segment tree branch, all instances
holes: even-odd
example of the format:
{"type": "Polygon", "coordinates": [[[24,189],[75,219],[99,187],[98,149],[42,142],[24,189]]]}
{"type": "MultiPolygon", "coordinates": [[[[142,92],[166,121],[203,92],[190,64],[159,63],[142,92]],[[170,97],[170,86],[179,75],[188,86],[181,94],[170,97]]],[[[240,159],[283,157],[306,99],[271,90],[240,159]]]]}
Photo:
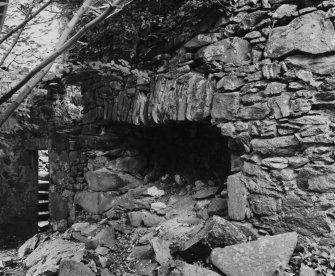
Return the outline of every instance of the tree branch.
{"type": "Polygon", "coordinates": [[[16,45],[19,40],[21,35],[24,30],[24,28],[22,28],[17,34],[16,38],[15,39],[12,43],[12,44],[6,53],[5,53],[0,62],[0,67],[2,67],[5,61],[12,51],[16,45]]]}
{"type": "MultiPolygon", "coordinates": [[[[68,49],[71,45],[79,39],[90,29],[102,21],[107,17],[118,13],[126,6],[135,0],[131,0],[127,3],[125,3],[121,9],[115,11],[115,7],[111,6],[103,13],[99,16],[86,25],[75,35],[68,41],[62,46],[68,35],[73,28],[75,24],[72,24],[72,29],[70,24],[66,27],[64,32],[58,44],[58,50],[33,70],[34,73],[27,74],[31,77],[27,78],[27,76],[5,95],[6,96],[10,91],[12,95],[25,84],[26,84],[24,88],[18,96],[8,107],[5,111],[0,118],[0,128],[4,123],[31,92],[34,87],[38,84],[50,69],[55,58],[59,56],[63,52],[68,49]],[[29,79],[36,74],[36,76],[29,81],[29,79]],[[48,66],[45,68],[43,67],[48,66]]],[[[86,0],[80,9],[86,10],[90,4],[91,4],[92,0],[86,0]]],[[[116,0],[113,4],[119,4],[127,1],[121,0],[116,0]]],[[[82,14],[78,13],[73,17],[77,17],[77,21],[82,14]]]]}
{"type": "Polygon", "coordinates": [[[3,38],[0,39],[0,44],[1,44],[16,32],[20,29],[22,28],[38,15],[38,14],[51,4],[54,0],[50,0],[47,2],[42,6],[35,12],[29,16],[22,22],[12,30],[6,34],[3,38]]]}

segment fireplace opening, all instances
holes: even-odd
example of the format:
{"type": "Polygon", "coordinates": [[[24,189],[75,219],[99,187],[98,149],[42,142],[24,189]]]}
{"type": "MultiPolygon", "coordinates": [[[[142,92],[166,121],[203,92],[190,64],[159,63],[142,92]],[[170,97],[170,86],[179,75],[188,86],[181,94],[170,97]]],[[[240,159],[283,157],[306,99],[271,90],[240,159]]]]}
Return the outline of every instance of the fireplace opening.
{"type": "Polygon", "coordinates": [[[49,168],[49,159],[47,150],[39,150],[38,153],[38,229],[41,233],[47,230],[49,225],[49,183],[50,179],[49,168]]]}
{"type": "Polygon", "coordinates": [[[230,151],[228,147],[228,138],[221,135],[220,129],[209,125],[197,123],[186,123],[184,124],[171,124],[171,125],[148,128],[147,133],[148,161],[148,169],[155,172],[156,175],[163,175],[165,174],[182,176],[186,183],[191,184],[198,180],[211,181],[224,190],[226,180],[230,172],[230,151]]]}

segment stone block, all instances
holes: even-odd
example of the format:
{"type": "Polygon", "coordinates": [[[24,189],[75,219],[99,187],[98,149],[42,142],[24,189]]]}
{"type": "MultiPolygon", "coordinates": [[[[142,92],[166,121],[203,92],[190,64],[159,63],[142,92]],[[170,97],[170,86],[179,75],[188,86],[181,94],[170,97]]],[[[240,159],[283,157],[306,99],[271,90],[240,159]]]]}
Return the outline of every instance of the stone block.
{"type": "Polygon", "coordinates": [[[316,11],[314,12],[305,14],[291,21],[288,25],[275,28],[272,31],[265,49],[266,56],[273,58],[278,58],[290,53],[297,51],[315,55],[328,53],[335,51],[335,45],[333,37],[335,36],[335,30],[331,21],[325,18],[325,12],[321,11],[316,11]]]}
{"type": "Polygon", "coordinates": [[[289,156],[293,155],[295,151],[299,146],[299,142],[295,136],[291,135],[289,136],[276,137],[269,139],[253,139],[251,142],[252,147],[254,151],[254,152],[263,154],[264,155],[272,155],[281,156],[285,155],[289,156]]]}
{"type": "Polygon", "coordinates": [[[210,256],[210,261],[226,275],[235,276],[253,276],[257,275],[261,276],[274,275],[278,269],[287,266],[296,246],[298,235],[294,232],[268,237],[261,238],[255,241],[224,247],[226,248],[214,248],[210,256]]]}
{"type": "Polygon", "coordinates": [[[196,54],[196,59],[201,59],[207,62],[214,61],[220,61],[226,63],[241,64],[250,60],[249,55],[251,48],[249,42],[243,39],[236,37],[227,38],[217,42],[211,45],[201,48],[196,54]]]}
{"type": "Polygon", "coordinates": [[[93,214],[101,214],[109,209],[108,208],[108,207],[115,197],[114,195],[110,195],[100,192],[79,191],[81,192],[77,192],[74,199],[75,203],[79,205],[84,209],[89,212],[93,214]]]}
{"type": "Polygon", "coordinates": [[[89,269],[89,267],[82,263],[77,261],[71,260],[65,260],[61,261],[59,269],[59,276],[94,276],[96,275],[93,271],[89,269]]]}
{"type": "Polygon", "coordinates": [[[206,268],[196,265],[189,264],[185,262],[181,261],[176,261],[176,270],[178,270],[175,275],[174,273],[173,275],[174,271],[172,271],[171,275],[192,276],[219,276],[219,274],[206,268]]]}
{"type": "Polygon", "coordinates": [[[263,216],[273,215],[281,210],[281,201],[280,199],[264,195],[250,195],[249,198],[249,202],[251,209],[253,212],[255,214],[263,216]]]}
{"type": "Polygon", "coordinates": [[[215,94],[213,100],[213,105],[211,113],[212,121],[213,123],[226,122],[232,120],[236,115],[240,107],[240,96],[238,92],[232,92],[234,93],[215,94]]]}
{"type": "Polygon", "coordinates": [[[260,120],[264,119],[269,115],[270,111],[270,110],[267,103],[256,103],[250,106],[241,106],[237,115],[237,117],[242,119],[249,120],[260,120]]]}
{"type": "Polygon", "coordinates": [[[184,46],[187,49],[194,49],[209,45],[216,42],[222,38],[222,34],[220,33],[209,33],[207,34],[199,34],[186,43],[184,46]]]}
{"type": "Polygon", "coordinates": [[[238,173],[236,174],[230,175],[227,180],[228,190],[228,214],[230,219],[235,220],[243,220],[245,219],[248,208],[247,197],[247,190],[243,182],[241,181],[242,173],[238,173]]]}

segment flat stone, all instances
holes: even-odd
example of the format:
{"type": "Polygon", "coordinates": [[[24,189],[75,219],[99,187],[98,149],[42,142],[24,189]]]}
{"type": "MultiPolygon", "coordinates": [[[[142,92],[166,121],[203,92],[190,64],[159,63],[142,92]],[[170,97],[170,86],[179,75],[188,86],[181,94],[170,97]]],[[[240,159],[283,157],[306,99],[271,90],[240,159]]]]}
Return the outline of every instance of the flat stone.
{"type": "Polygon", "coordinates": [[[214,248],[210,256],[210,262],[213,264],[224,273],[229,276],[269,276],[274,274],[280,267],[286,267],[292,255],[297,243],[298,234],[294,232],[284,234],[261,238],[255,241],[224,247],[226,248],[214,248]]]}
{"type": "Polygon", "coordinates": [[[228,214],[230,219],[240,221],[245,219],[247,213],[248,207],[247,209],[248,204],[247,199],[247,190],[244,183],[241,180],[242,175],[241,173],[238,173],[231,175],[227,178],[228,194],[228,214]]]}
{"type": "Polygon", "coordinates": [[[247,120],[261,120],[266,118],[270,112],[270,108],[269,108],[267,103],[256,103],[250,106],[244,106],[240,108],[238,113],[237,116],[239,118],[247,120]]]}
{"type": "Polygon", "coordinates": [[[29,239],[21,246],[20,247],[18,251],[18,256],[19,258],[23,258],[26,255],[30,254],[37,246],[40,239],[40,235],[38,234],[35,235],[29,239]]]}
{"type": "Polygon", "coordinates": [[[110,250],[109,248],[101,246],[98,246],[95,250],[95,252],[102,256],[107,256],[105,255],[109,254],[110,250]]]}
{"type": "Polygon", "coordinates": [[[147,212],[143,212],[143,217],[142,217],[144,225],[147,227],[154,227],[158,225],[165,220],[164,219],[164,218],[155,214],[154,214],[147,212]]]}
{"type": "Polygon", "coordinates": [[[165,203],[161,202],[155,202],[151,204],[151,209],[157,212],[165,209],[167,206],[165,203]]]}
{"type": "Polygon", "coordinates": [[[213,216],[210,220],[207,221],[205,227],[206,231],[205,238],[206,242],[213,248],[219,247],[223,247],[240,243],[248,241],[248,237],[236,226],[231,222],[221,217],[217,216],[213,216]]]}
{"type": "Polygon", "coordinates": [[[263,216],[267,216],[272,215],[278,213],[281,209],[281,203],[280,199],[265,195],[250,195],[249,198],[249,202],[251,209],[253,212],[255,214],[263,216]]]}
{"type": "Polygon", "coordinates": [[[62,262],[61,260],[59,271],[59,276],[95,276],[96,274],[92,271],[85,265],[83,263],[71,260],[63,260],[62,262]]]}
{"type": "Polygon", "coordinates": [[[219,276],[219,274],[206,268],[200,266],[189,264],[185,262],[181,261],[176,261],[176,271],[177,269],[180,274],[176,274],[178,275],[187,276],[219,276]]]}
{"type": "Polygon", "coordinates": [[[286,94],[282,94],[282,95],[275,97],[270,98],[268,101],[268,106],[270,107],[275,118],[278,119],[282,118],[287,117],[290,115],[290,96],[286,94]]]}
{"type": "Polygon", "coordinates": [[[137,227],[141,226],[143,219],[143,213],[140,211],[136,211],[134,212],[130,212],[129,211],[128,216],[130,223],[133,227],[137,227]]]}
{"type": "Polygon", "coordinates": [[[195,192],[195,195],[194,193],[193,198],[197,199],[197,200],[209,198],[214,197],[215,195],[218,191],[218,187],[208,187],[195,192]]]}
{"type": "Polygon", "coordinates": [[[85,229],[90,225],[88,222],[78,222],[80,223],[76,223],[71,226],[71,228],[73,231],[77,231],[80,232],[85,229]]]}
{"type": "Polygon", "coordinates": [[[209,33],[207,34],[199,34],[186,43],[184,46],[187,49],[193,49],[202,47],[216,42],[222,38],[222,34],[220,33],[209,33]]]}
{"type": "Polygon", "coordinates": [[[238,92],[234,92],[232,93],[226,93],[220,94],[218,93],[214,95],[213,101],[213,105],[211,113],[212,121],[213,123],[226,122],[231,120],[234,119],[239,109],[240,105],[240,96],[238,92]]]}
{"type": "Polygon", "coordinates": [[[156,237],[152,239],[151,244],[153,249],[155,253],[155,258],[156,260],[161,266],[169,268],[173,259],[171,255],[169,246],[169,242],[165,240],[163,240],[157,237],[156,237]]]}
{"type": "Polygon", "coordinates": [[[293,230],[304,236],[308,236],[313,237],[317,236],[321,237],[332,232],[332,224],[329,217],[328,218],[326,212],[318,211],[311,212],[302,208],[290,208],[290,210],[283,218],[288,227],[293,230]]]}
{"type": "Polygon", "coordinates": [[[24,260],[24,263],[29,269],[26,275],[28,276],[43,275],[49,275],[44,273],[54,273],[58,271],[60,260],[68,260],[81,261],[83,257],[83,253],[84,245],[79,243],[61,239],[55,239],[53,240],[49,240],[39,244],[37,248],[24,260]]]}
{"type": "Polygon", "coordinates": [[[284,90],[285,91],[287,85],[283,83],[276,82],[272,82],[268,84],[264,92],[265,95],[269,96],[281,94],[284,90]]]}
{"type": "Polygon", "coordinates": [[[196,59],[201,59],[207,62],[214,61],[220,61],[226,63],[241,64],[250,60],[249,55],[251,51],[250,43],[243,39],[236,37],[224,39],[208,46],[201,48],[196,54],[196,59]]]}
{"type": "Polygon", "coordinates": [[[255,12],[248,13],[244,16],[243,16],[241,21],[239,25],[240,29],[244,31],[248,31],[253,29],[258,24],[268,16],[268,12],[266,11],[253,11],[255,12]]]}
{"type": "Polygon", "coordinates": [[[283,4],[279,6],[273,14],[272,17],[274,19],[281,19],[287,17],[292,17],[295,12],[297,11],[298,7],[297,5],[289,4],[283,4]]]}
{"type": "Polygon", "coordinates": [[[292,166],[294,168],[298,168],[308,163],[309,161],[309,159],[307,158],[296,156],[291,157],[286,158],[288,161],[290,166],[292,166]]]}
{"type": "Polygon", "coordinates": [[[84,209],[89,212],[95,214],[101,214],[106,211],[108,211],[106,209],[108,205],[115,197],[114,195],[110,195],[100,192],[81,191],[76,193],[74,201],[84,209]]]}
{"type": "Polygon", "coordinates": [[[314,269],[310,267],[303,264],[302,263],[300,270],[300,276],[315,276],[317,275],[314,269]]]}
{"type": "Polygon", "coordinates": [[[286,26],[278,27],[273,29],[267,43],[265,50],[265,54],[271,58],[278,58],[295,51],[311,54],[323,54],[335,51],[335,42],[334,38],[335,34],[335,30],[331,21],[325,18],[325,12],[321,11],[316,11],[314,12],[305,14],[293,20],[286,26]]]}
{"type": "Polygon", "coordinates": [[[163,197],[161,196],[165,195],[165,191],[157,188],[156,186],[151,186],[153,187],[148,188],[146,192],[147,195],[154,197],[163,197]]]}
{"type": "Polygon", "coordinates": [[[283,169],[287,167],[288,167],[289,162],[288,159],[280,157],[274,157],[272,158],[267,158],[263,159],[261,163],[265,166],[270,168],[277,169],[283,169]]]}
{"type": "Polygon", "coordinates": [[[141,185],[141,181],[134,177],[128,174],[119,172],[111,172],[105,169],[101,169],[96,171],[89,171],[84,174],[86,180],[88,184],[90,189],[94,191],[116,191],[125,186],[129,185],[133,185],[137,186],[141,185]]]}
{"type": "Polygon", "coordinates": [[[0,259],[0,268],[5,268],[11,266],[13,263],[13,259],[10,257],[6,257],[2,259],[0,259]]]}
{"type": "Polygon", "coordinates": [[[292,135],[289,136],[275,137],[271,139],[253,139],[251,142],[252,147],[254,151],[254,152],[259,153],[266,155],[278,155],[276,156],[288,155],[288,156],[293,154],[295,150],[299,147],[299,141],[292,135]]]}
{"type": "Polygon", "coordinates": [[[93,238],[92,240],[94,241],[98,241],[98,244],[101,246],[114,250],[116,246],[115,233],[114,229],[111,227],[107,227],[98,232],[93,238]]]}
{"type": "Polygon", "coordinates": [[[218,84],[217,82],[216,89],[221,89],[225,92],[228,91],[232,91],[236,90],[242,86],[243,86],[245,82],[243,78],[240,78],[234,75],[229,75],[231,76],[225,76],[219,80],[218,84]]]}
{"type": "Polygon", "coordinates": [[[312,178],[308,179],[308,190],[318,192],[331,192],[335,191],[335,174],[326,174],[324,175],[316,176],[312,178]]]}
{"type": "Polygon", "coordinates": [[[314,73],[322,75],[334,74],[335,72],[335,55],[331,54],[329,55],[324,56],[302,55],[296,55],[288,57],[285,59],[285,63],[289,66],[296,68],[307,70],[309,70],[314,73]]]}

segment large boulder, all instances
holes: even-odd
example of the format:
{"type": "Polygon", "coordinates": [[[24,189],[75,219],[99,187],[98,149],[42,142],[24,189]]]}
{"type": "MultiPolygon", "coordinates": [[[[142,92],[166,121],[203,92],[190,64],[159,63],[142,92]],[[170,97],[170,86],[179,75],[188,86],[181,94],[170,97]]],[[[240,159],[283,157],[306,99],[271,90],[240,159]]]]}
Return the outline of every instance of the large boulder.
{"type": "Polygon", "coordinates": [[[84,176],[88,184],[90,189],[94,191],[115,191],[125,186],[130,185],[138,186],[142,183],[138,179],[128,174],[119,172],[112,172],[105,169],[101,169],[99,170],[86,172],[84,176]]]}
{"type": "Polygon", "coordinates": [[[77,192],[74,199],[75,203],[79,205],[84,209],[89,212],[93,214],[101,214],[108,210],[109,206],[112,206],[113,200],[115,199],[115,195],[111,195],[106,193],[100,192],[81,191],[77,192]]]}
{"type": "Polygon", "coordinates": [[[296,232],[291,232],[274,236],[264,237],[252,242],[243,243],[223,248],[214,248],[210,256],[210,262],[228,276],[273,276],[277,269],[282,267],[286,267],[292,255],[297,243],[298,236],[296,232]]]}
{"type": "Polygon", "coordinates": [[[85,245],[65,240],[59,238],[57,239],[49,240],[42,243],[27,257],[24,263],[29,269],[26,275],[28,276],[43,275],[50,275],[46,273],[49,273],[52,275],[58,271],[60,261],[64,259],[69,259],[77,261],[81,261],[83,257],[83,251],[85,245]]]}
{"type": "Polygon", "coordinates": [[[275,28],[272,31],[265,49],[265,53],[272,58],[279,58],[293,52],[299,52],[311,54],[323,54],[335,51],[335,44],[334,40],[335,32],[334,26],[330,20],[325,18],[325,12],[321,11],[316,11],[314,12],[303,15],[295,19],[288,25],[275,28]]]}

